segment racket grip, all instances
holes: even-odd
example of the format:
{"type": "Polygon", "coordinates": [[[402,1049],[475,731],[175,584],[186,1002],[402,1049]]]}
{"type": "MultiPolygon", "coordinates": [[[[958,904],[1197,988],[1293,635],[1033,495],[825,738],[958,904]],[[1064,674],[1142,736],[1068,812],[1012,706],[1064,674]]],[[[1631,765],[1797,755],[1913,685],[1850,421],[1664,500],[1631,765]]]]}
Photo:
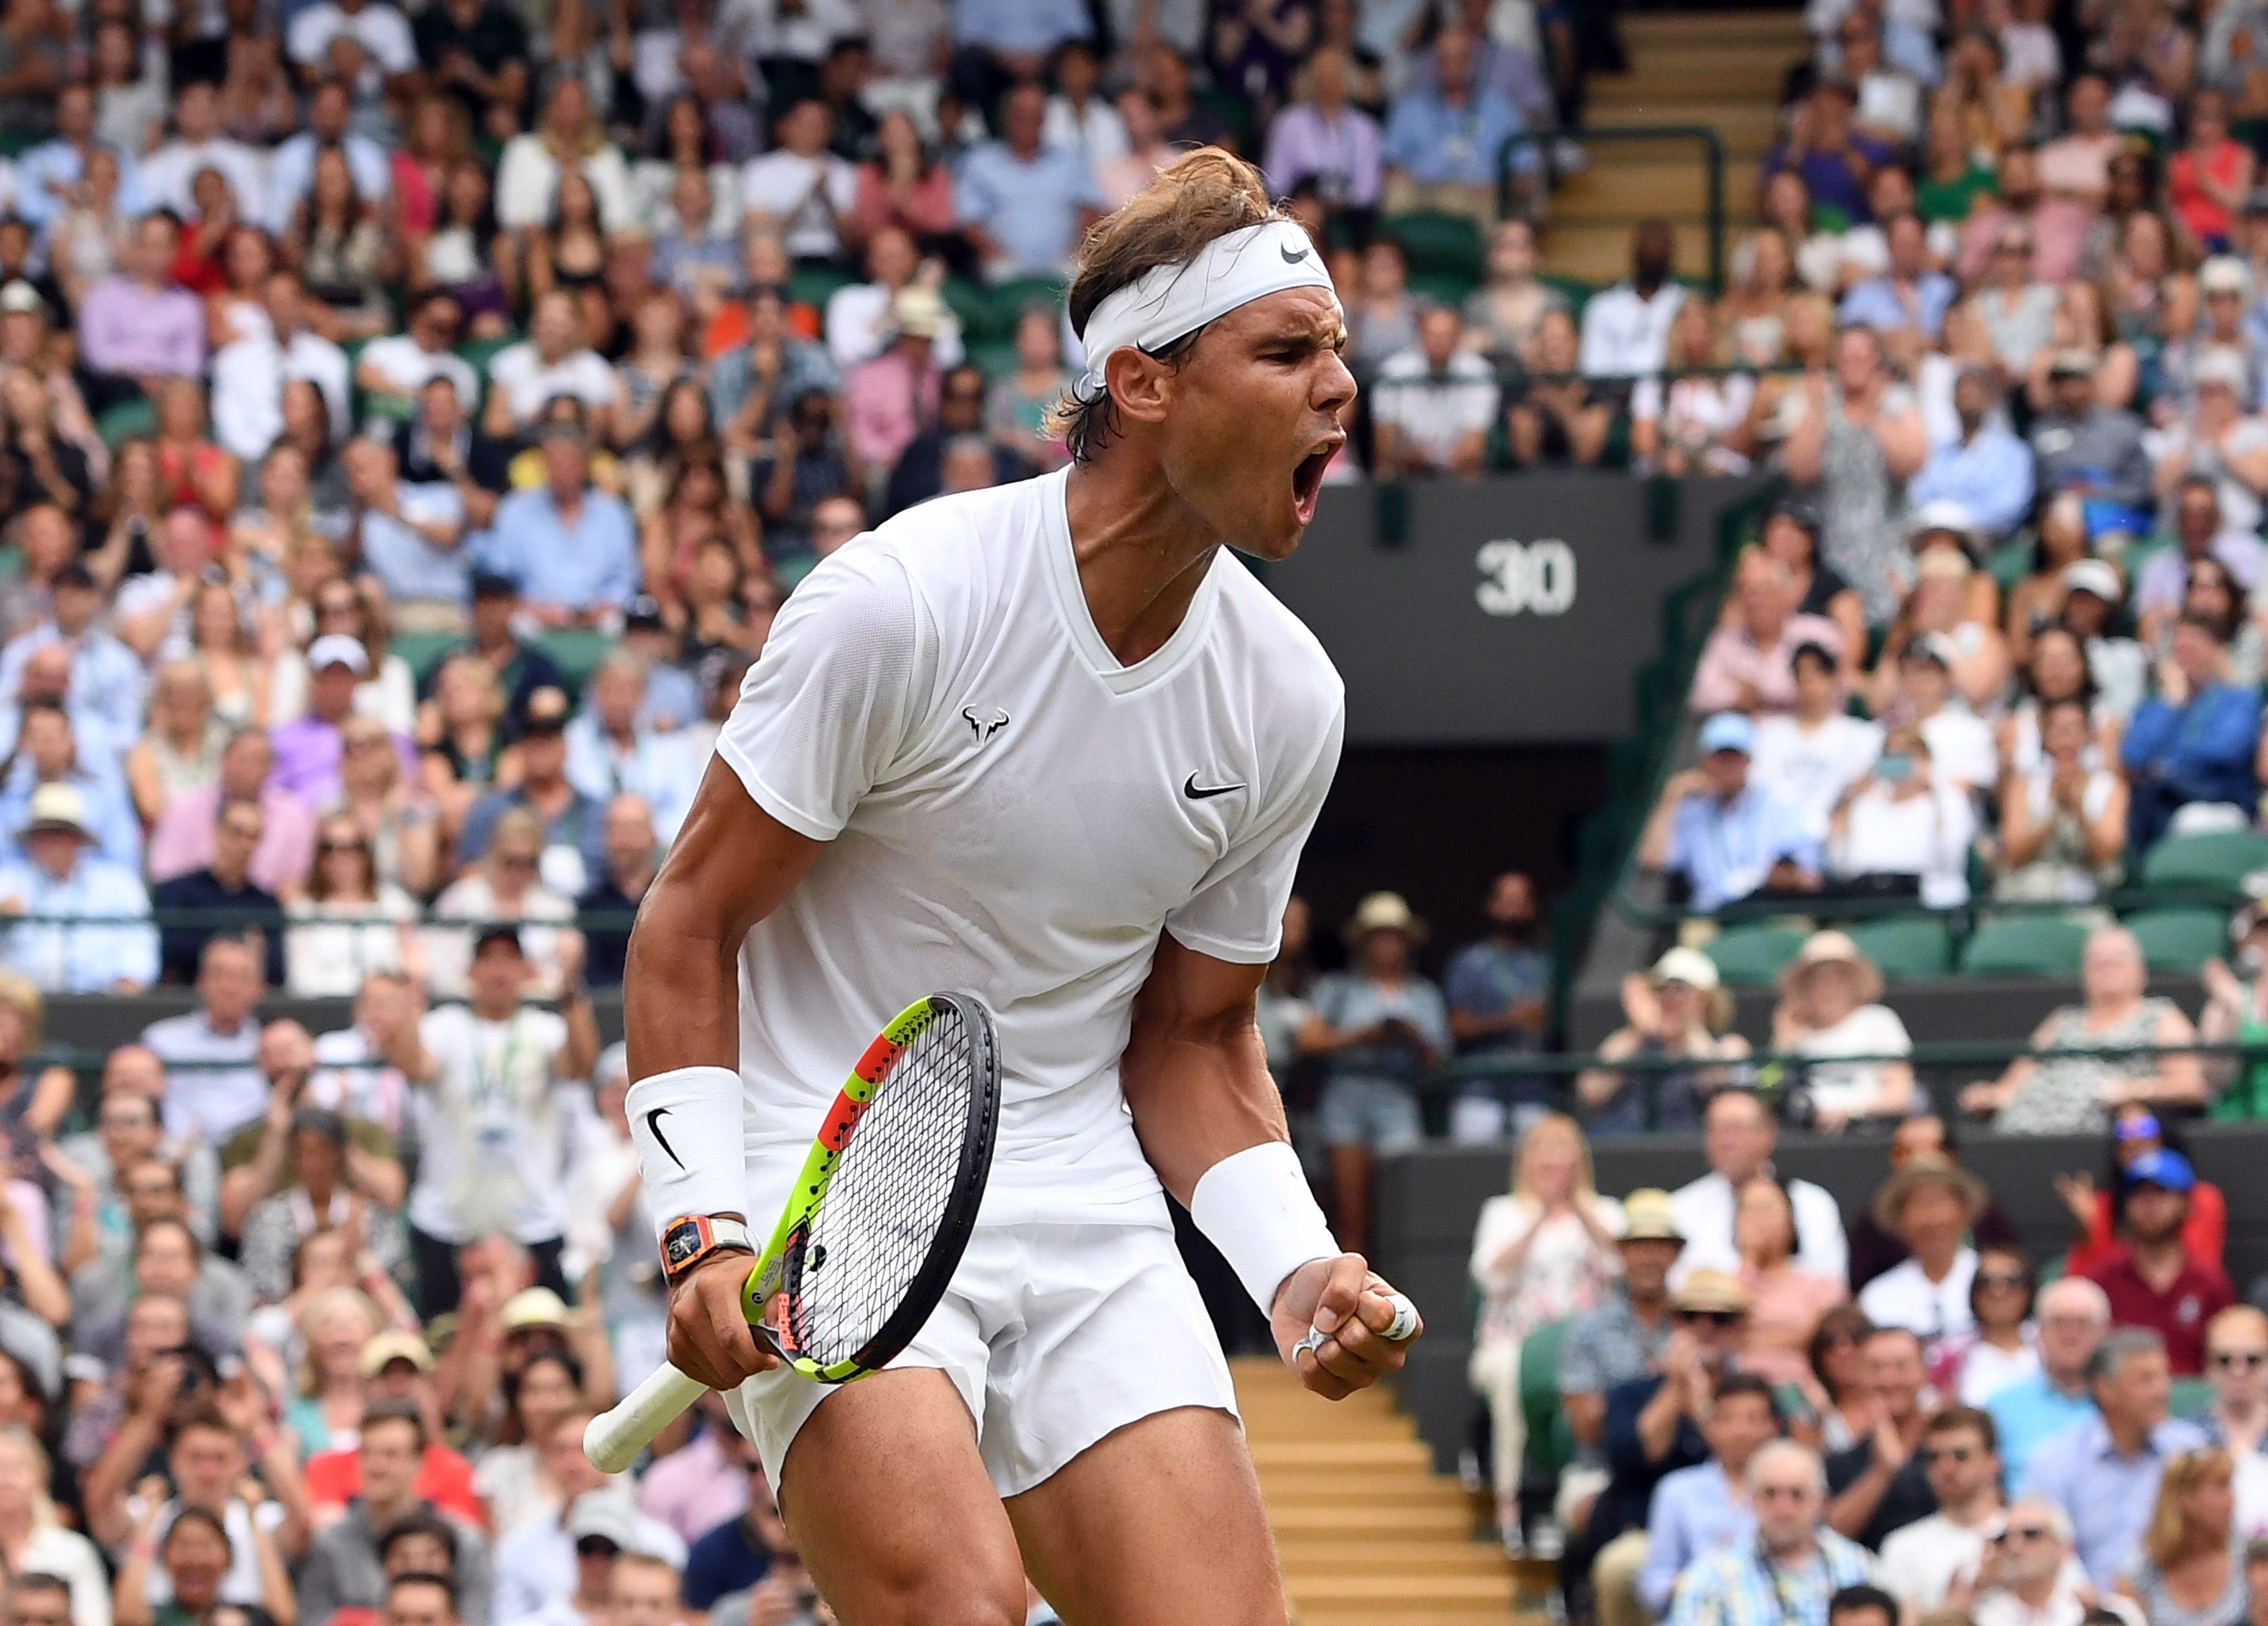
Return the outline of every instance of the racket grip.
{"type": "Polygon", "coordinates": [[[658,1432],[691,1407],[705,1390],[705,1386],[665,1363],[615,1407],[592,1420],[585,1431],[583,1446],[588,1460],[607,1474],[625,1472],[658,1432]]]}

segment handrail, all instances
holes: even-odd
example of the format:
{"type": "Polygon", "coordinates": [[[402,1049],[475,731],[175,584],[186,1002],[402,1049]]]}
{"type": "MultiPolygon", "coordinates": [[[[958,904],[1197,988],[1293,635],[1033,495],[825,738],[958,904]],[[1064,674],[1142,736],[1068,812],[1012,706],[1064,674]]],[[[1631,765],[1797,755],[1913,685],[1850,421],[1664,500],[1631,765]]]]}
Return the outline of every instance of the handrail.
{"type": "Polygon", "coordinates": [[[1580,143],[1653,141],[1694,141],[1701,146],[1704,160],[1709,252],[1709,286],[1712,295],[1722,294],[1725,287],[1725,243],[1726,222],[1725,182],[1726,154],[1722,138],[1714,129],[1703,125],[1587,125],[1571,130],[1523,130],[1507,137],[1498,157],[1498,213],[1509,214],[1512,196],[1512,158],[1515,149],[1565,140],[1580,143]]]}
{"type": "Polygon", "coordinates": [[[2235,909],[2248,895],[2240,888],[2202,884],[2161,885],[2131,883],[2104,889],[2091,901],[2001,899],[1981,894],[1961,904],[1929,906],[1914,897],[1859,897],[1785,893],[1736,900],[1711,913],[1648,904],[1631,894],[1627,865],[1607,901],[1617,914],[1637,924],[1659,929],[1679,926],[1690,921],[1708,920],[1726,926],[1791,916],[1840,921],[1929,916],[1943,921],[1956,933],[1972,929],[1984,916],[2057,915],[2090,909],[2120,915],[2142,909],[2189,908],[2235,909]]]}

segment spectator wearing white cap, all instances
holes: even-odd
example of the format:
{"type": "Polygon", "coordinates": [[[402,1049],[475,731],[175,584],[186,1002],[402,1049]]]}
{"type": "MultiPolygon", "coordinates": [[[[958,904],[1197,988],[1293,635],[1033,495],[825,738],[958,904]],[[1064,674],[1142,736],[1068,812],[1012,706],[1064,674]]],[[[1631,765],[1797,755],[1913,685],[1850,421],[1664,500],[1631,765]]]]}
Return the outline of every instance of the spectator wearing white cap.
{"type": "Polygon", "coordinates": [[[2130,717],[2147,690],[2149,661],[2147,652],[2139,640],[2114,631],[2116,618],[2125,594],[2118,570],[2102,559],[2085,558],[2072,562],[2062,572],[2061,623],[2080,638],[2102,710],[2121,724],[2130,717]]]}
{"type": "MultiPolygon", "coordinates": [[[[369,658],[362,643],[343,634],[328,634],[315,639],[307,651],[309,678],[306,711],[300,717],[273,731],[274,763],[270,783],[298,796],[312,808],[322,809],[338,798],[344,748],[343,726],[354,714],[356,690],[370,672],[369,658]]],[[[415,775],[416,763],[408,741],[396,738],[394,745],[402,760],[404,775],[415,775]]]]}
{"type": "Polygon", "coordinates": [[[1957,505],[1966,519],[1996,541],[2011,534],[2030,512],[2035,487],[2032,453],[2006,425],[1998,408],[2000,393],[1996,376],[1988,366],[1965,366],[1955,380],[1953,400],[1960,438],[1937,446],[1906,489],[1907,501],[1919,508],[1940,502],[1957,505]]]}
{"type": "Polygon", "coordinates": [[[1882,895],[1918,895],[1924,907],[1955,908],[1969,898],[1966,861],[1977,828],[1967,784],[1937,774],[1925,732],[1910,723],[1890,730],[1874,766],[1845,791],[1831,815],[1825,849],[1827,872],[1835,881],[1882,895]]]}
{"type": "Polygon", "coordinates": [[[2211,481],[2219,499],[2221,520],[2232,530],[2248,533],[2257,530],[2264,512],[2262,493],[2268,490],[2268,425],[2255,412],[2252,379],[2242,354],[2218,347],[2202,354],[2193,368],[2195,400],[2192,408],[2168,427],[2161,441],[2153,482],[2161,496],[2170,495],[2186,477],[2198,476],[2211,481]]]}
{"type": "Polygon", "coordinates": [[[681,1570],[687,1556],[686,1544],[667,1527],[637,1512],[629,1479],[605,1475],[587,1461],[580,1442],[590,1415],[578,1408],[556,1424],[541,1445],[545,1468],[561,1493],[563,1511],[545,1510],[501,1537],[496,1553],[495,1618],[501,1622],[528,1621],[534,1626],[574,1626],[608,1619],[606,1603],[613,1559],[619,1554],[642,1551],[681,1570]]]}
{"type": "Polygon", "coordinates": [[[1910,641],[1896,659],[1896,688],[1882,713],[1887,723],[1917,725],[1928,747],[1934,776],[1970,790],[1986,789],[1998,783],[1999,751],[1990,726],[1953,696],[1953,673],[1960,657],[1952,637],[1939,632],[1925,632],[1910,641]]]}
{"type": "Polygon", "coordinates": [[[1725,1064],[1742,1061],[1751,1054],[1748,1041],[1728,1029],[1733,1004],[1713,961],[1697,949],[1681,946],[1669,949],[1647,972],[1625,977],[1621,995],[1626,1021],[1599,1044],[1599,1063],[1577,1076],[1576,1091],[1588,1132],[1594,1137],[1654,1129],[1690,1133],[1699,1127],[1706,1101],[1719,1091],[1742,1082],[1742,1071],[1725,1064]],[[1624,1071],[1604,1064],[1639,1056],[1657,1064],[1644,1071],[1624,1071]],[[1691,1065],[1660,1065],[1681,1059],[1691,1065]]]}
{"type": "Polygon", "coordinates": [[[1832,810],[1845,790],[1867,772],[1881,753],[1883,731],[1881,725],[1849,715],[1839,673],[1840,658],[1835,647],[1817,641],[1796,644],[1789,659],[1795,699],[1792,710],[1757,720],[1750,776],[1793,805],[1807,829],[1823,839],[1832,810]]]}
{"type": "Polygon", "coordinates": [[[1734,577],[1734,616],[1713,630],[1701,655],[1689,695],[1689,708],[1698,714],[1735,710],[1750,714],[1786,712],[1798,700],[1793,658],[1798,649],[1811,646],[1832,651],[1839,666],[1843,636],[1835,623],[1822,616],[1797,614],[1798,591],[1793,572],[1785,562],[1759,547],[1744,551],[1734,577]]]}
{"type": "Polygon", "coordinates": [[[1794,807],[1770,788],[1751,782],[1749,769],[1756,735],[1754,723],[1737,711],[1723,711],[1709,718],[1699,733],[1700,764],[1670,776],[1640,838],[1639,858],[1645,868],[1681,875],[1689,886],[1690,908],[1706,914],[1764,888],[1816,891],[1820,870],[1820,845],[1794,807]]]}
{"type": "Polygon", "coordinates": [[[40,787],[17,837],[22,856],[0,859],[0,914],[10,921],[0,941],[0,963],[48,993],[136,993],[155,982],[158,966],[158,937],[148,922],[149,900],[140,880],[130,871],[96,854],[85,821],[83,800],[76,787],[58,783],[40,787]],[[68,923],[109,919],[119,925],[68,923]]]}

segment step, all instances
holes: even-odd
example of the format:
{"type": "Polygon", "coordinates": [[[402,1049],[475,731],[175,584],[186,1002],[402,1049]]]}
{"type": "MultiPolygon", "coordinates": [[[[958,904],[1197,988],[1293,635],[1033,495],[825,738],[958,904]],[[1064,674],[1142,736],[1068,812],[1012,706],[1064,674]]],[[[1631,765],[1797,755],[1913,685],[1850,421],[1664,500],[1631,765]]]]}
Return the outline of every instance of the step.
{"type": "Polygon", "coordinates": [[[1254,1462],[1264,1473],[1271,1468],[1326,1467],[1344,1471],[1359,1471],[1377,1468],[1412,1468],[1430,1472],[1432,1460],[1429,1449],[1417,1439],[1342,1439],[1335,1432],[1322,1437],[1299,1439],[1258,1438],[1250,1443],[1254,1462]]]}
{"type": "Polygon", "coordinates": [[[1636,60],[1650,53],[1686,45],[1750,44],[1785,43],[1800,48],[1808,45],[1810,40],[1799,11],[1625,14],[1617,24],[1625,50],[1636,60]]]}
{"type": "Polygon", "coordinates": [[[1329,1603],[1308,1603],[1295,1616],[1294,1626],[1550,1626],[1546,1615],[1516,1616],[1508,1611],[1501,1613],[1468,1611],[1448,1612],[1384,1608],[1360,1603],[1344,1609],[1329,1603]]]}
{"type": "Polygon", "coordinates": [[[1439,1503],[1411,1505],[1345,1504],[1294,1501],[1270,1505],[1270,1520],[1280,1538],[1340,1536],[1354,1539],[1379,1537],[1428,1539],[1445,1530],[1455,1529],[1460,1535],[1470,1535],[1469,1528],[1462,1520],[1462,1509],[1439,1503]],[[1447,1514],[1455,1512],[1458,1522],[1451,1523],[1447,1514]]]}
{"type": "Polygon", "coordinates": [[[1285,1568],[1313,1575],[1391,1571],[1467,1574],[1495,1577],[1509,1583],[1513,1577],[1502,1550],[1476,1541],[1430,1542],[1348,1541],[1344,1541],[1287,1543],[1279,1547],[1279,1557],[1285,1568]]]}
{"type": "Polygon", "coordinates": [[[1288,1582],[1285,1589],[1297,1607],[1312,1601],[1344,1608],[1362,1604],[1440,1608],[1482,1607],[1508,1613],[1513,1599],[1508,1578],[1483,1576],[1374,1574],[1322,1577],[1312,1582],[1288,1582]]]}
{"type": "Polygon", "coordinates": [[[1628,221],[1636,215],[1705,219],[1706,170],[1697,160],[1680,165],[1612,165],[1595,163],[1585,172],[1570,177],[1551,194],[1549,217],[1555,223],[1604,219],[1628,221]]]}
{"type": "Polygon", "coordinates": [[[1594,77],[1587,92],[1587,117],[1594,123],[1617,122],[1616,114],[1638,106],[1706,99],[1725,103],[1773,107],[1785,80],[1787,64],[1768,56],[1756,56],[1737,63],[1687,64],[1666,61],[1653,71],[1594,77]]]}
{"type": "MultiPolygon", "coordinates": [[[[1778,138],[1780,125],[1778,109],[1769,92],[1761,96],[1719,97],[1680,82],[1675,84],[1633,86],[1627,95],[1594,99],[1587,111],[1587,122],[1600,127],[1702,126],[1714,129],[1728,146],[1757,143],[1768,146],[1778,138]]],[[[1603,152],[1633,146],[1628,139],[1600,142],[1593,150],[1603,152]]],[[[1687,153],[1695,150],[1690,139],[1682,147],[1687,153]]],[[[1617,81],[1600,81],[1601,85],[1618,85],[1617,81]]]]}
{"type": "MultiPolygon", "coordinates": [[[[1544,269],[1554,274],[1576,278],[1601,288],[1629,276],[1631,224],[1576,222],[1553,225],[1547,233],[1544,248],[1544,269]]],[[[1678,274],[1691,277],[1705,276],[1708,269],[1708,233],[1700,222],[1679,222],[1673,224],[1675,240],[1675,268],[1678,274]]],[[[1738,230],[1728,224],[1727,238],[1727,261],[1738,239],[1738,230]]]]}

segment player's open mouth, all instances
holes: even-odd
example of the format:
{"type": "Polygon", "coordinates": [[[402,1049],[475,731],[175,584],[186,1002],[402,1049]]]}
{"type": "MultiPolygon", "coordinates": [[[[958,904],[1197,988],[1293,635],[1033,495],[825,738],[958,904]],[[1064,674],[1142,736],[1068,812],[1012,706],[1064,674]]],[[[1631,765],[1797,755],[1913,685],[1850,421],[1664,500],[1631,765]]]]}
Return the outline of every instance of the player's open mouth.
{"type": "Polygon", "coordinates": [[[1317,448],[1295,466],[1292,477],[1295,511],[1298,521],[1303,526],[1311,522],[1314,517],[1324,474],[1344,436],[1336,436],[1317,444],[1317,448]]]}

